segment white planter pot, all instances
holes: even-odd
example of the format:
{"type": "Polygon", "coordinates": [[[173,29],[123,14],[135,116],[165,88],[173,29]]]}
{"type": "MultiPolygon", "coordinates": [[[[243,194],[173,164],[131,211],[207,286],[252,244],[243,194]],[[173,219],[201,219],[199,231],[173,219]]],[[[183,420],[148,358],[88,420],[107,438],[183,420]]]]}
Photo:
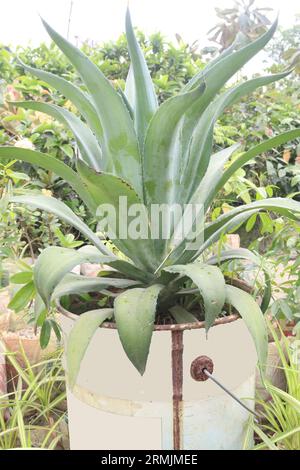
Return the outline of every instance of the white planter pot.
{"type": "MultiPolygon", "coordinates": [[[[172,367],[180,357],[181,351],[174,352],[172,361],[172,341],[175,337],[171,330],[154,331],[146,372],[142,378],[131,364],[123,350],[116,329],[99,327],[91,342],[82,363],[76,386],[72,392],[68,390],[69,429],[71,449],[150,450],[172,449],[177,448],[192,450],[211,449],[241,449],[244,441],[249,413],[211,381],[197,382],[191,376],[190,369],[192,361],[199,356],[205,355],[213,359],[215,376],[250,407],[254,408],[254,386],[257,357],[251,337],[242,320],[231,317],[231,322],[216,325],[210,329],[207,340],[204,327],[187,330],[178,334],[183,336],[182,374],[182,401],[174,400],[174,379],[178,389],[178,377],[174,370],[172,379],[172,367]]],[[[65,340],[77,318],[73,315],[65,312],[61,317],[61,324],[65,340]]],[[[177,364],[180,370],[180,358],[177,364]]]]}

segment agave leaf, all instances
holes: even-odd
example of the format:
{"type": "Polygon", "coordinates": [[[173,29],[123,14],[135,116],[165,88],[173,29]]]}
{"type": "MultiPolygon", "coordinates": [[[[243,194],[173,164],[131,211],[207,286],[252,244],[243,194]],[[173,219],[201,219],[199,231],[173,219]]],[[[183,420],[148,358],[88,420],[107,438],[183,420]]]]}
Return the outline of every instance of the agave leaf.
{"type": "MultiPolygon", "coordinates": [[[[207,208],[205,204],[209,194],[213,190],[215,182],[221,177],[223,168],[226,162],[239,146],[239,144],[234,144],[234,145],[217,153],[212,155],[210,163],[206,173],[198,188],[190,202],[192,204],[200,206],[202,205],[204,210],[199,212],[198,214],[194,214],[194,228],[198,222],[200,223],[207,208]]],[[[169,240],[166,243],[166,249],[168,253],[163,260],[167,260],[172,255],[172,259],[176,260],[185,249],[187,243],[186,238],[178,243],[175,238],[177,234],[176,229],[169,240]]],[[[160,265],[160,269],[162,265],[160,265]]]]}
{"type": "Polygon", "coordinates": [[[234,307],[238,311],[245,323],[253,339],[256,349],[260,366],[263,371],[265,367],[267,359],[268,349],[268,340],[266,323],[263,315],[258,305],[251,295],[240,289],[233,286],[226,285],[226,302],[234,307]]]}
{"type": "Polygon", "coordinates": [[[176,323],[193,323],[197,322],[197,318],[180,305],[176,305],[172,307],[169,310],[173,318],[175,319],[176,323]]]}
{"type": "Polygon", "coordinates": [[[132,121],[121,97],[102,73],[83,53],[55,31],[43,20],[43,23],[48,33],[52,39],[67,57],[79,73],[89,92],[102,125],[104,142],[102,150],[104,159],[106,163],[105,170],[113,173],[123,178],[131,183],[141,198],[142,197],[141,162],[137,139],[132,121]]]}
{"type": "Polygon", "coordinates": [[[186,92],[199,85],[203,80],[208,84],[205,93],[205,102],[201,105],[204,107],[215,95],[230,78],[237,72],[267,44],[273,36],[277,28],[278,20],[276,20],[269,29],[269,30],[257,39],[234,52],[231,52],[234,48],[231,48],[220,57],[219,57],[193,77],[183,88],[182,92],[186,92]]]}
{"type": "Polygon", "coordinates": [[[196,248],[195,243],[192,250],[188,246],[189,242],[185,241],[168,254],[161,267],[173,262],[187,263],[196,259],[208,248],[219,239],[221,235],[231,232],[248,219],[252,215],[258,212],[270,210],[281,214],[293,220],[299,220],[300,212],[300,203],[291,199],[277,198],[270,198],[268,199],[260,200],[249,204],[240,206],[233,209],[227,213],[221,216],[215,221],[208,224],[204,230],[203,236],[204,238],[204,244],[199,236],[198,248],[196,248]]]}
{"type": "Polygon", "coordinates": [[[89,228],[67,205],[60,201],[54,198],[46,196],[34,195],[14,196],[10,197],[10,202],[21,204],[25,204],[29,206],[34,206],[38,208],[47,212],[55,214],[60,219],[65,221],[75,228],[79,231],[96,246],[101,253],[110,256],[115,257],[105,246],[100,240],[89,228]]]}
{"type": "Polygon", "coordinates": [[[250,44],[251,42],[248,37],[243,34],[239,32],[231,45],[212,60],[206,64],[204,69],[202,69],[191,78],[187,84],[183,87],[181,92],[189,91],[203,81],[209,70],[215,66],[216,64],[243,47],[250,44]]]}
{"type": "Polygon", "coordinates": [[[255,254],[249,250],[242,248],[237,249],[222,251],[218,256],[214,256],[210,258],[205,262],[208,264],[216,264],[221,263],[235,259],[243,259],[248,260],[255,264],[256,266],[261,267],[264,273],[265,281],[265,285],[264,292],[261,304],[261,309],[263,313],[265,313],[269,305],[271,298],[272,291],[271,280],[270,275],[266,267],[263,267],[263,260],[260,256],[255,254]]]}
{"type": "MultiPolygon", "coordinates": [[[[123,274],[127,275],[128,278],[148,284],[154,282],[154,275],[144,270],[138,268],[130,262],[119,258],[114,256],[112,260],[105,263],[118,271],[123,274]]],[[[92,255],[98,256],[99,249],[94,246],[89,246],[91,245],[80,248],[81,251],[85,251],[92,255]]],[[[108,251],[107,254],[113,254],[108,251]]]]}
{"type": "Polygon", "coordinates": [[[132,120],[134,119],[134,111],[127,97],[125,92],[123,92],[122,88],[118,87],[118,91],[123,100],[124,103],[129,113],[132,120]]]}
{"type": "Polygon", "coordinates": [[[73,103],[80,113],[85,119],[88,125],[93,131],[97,138],[100,145],[103,141],[103,130],[100,121],[93,104],[87,95],[76,86],[70,82],[52,73],[28,66],[18,59],[23,68],[28,72],[36,76],[57,90],[73,103]]]}
{"type": "Polygon", "coordinates": [[[103,264],[112,259],[112,257],[105,256],[100,253],[90,252],[87,250],[73,250],[73,249],[51,246],[42,251],[37,260],[34,267],[34,281],[38,292],[48,309],[49,309],[52,295],[56,287],[68,272],[78,265],[84,263],[96,263],[103,264]]]}
{"type": "Polygon", "coordinates": [[[135,127],[139,140],[140,147],[142,150],[144,143],[144,138],[148,125],[158,106],[157,100],[152,80],[145,60],[134,33],[131,21],[129,8],[127,8],[126,19],[126,34],[128,43],[128,47],[132,65],[134,92],[134,115],[135,127]]]}
{"type": "Polygon", "coordinates": [[[125,352],[132,363],[141,375],[144,373],[148,356],[154,325],[156,310],[157,298],[163,286],[155,284],[147,288],[135,288],[128,290],[121,294],[115,299],[114,308],[114,313],[120,339],[125,352]]]}
{"type": "Polygon", "coordinates": [[[102,153],[99,145],[93,133],[82,120],[65,108],[52,104],[27,100],[29,101],[23,101],[9,102],[17,107],[34,110],[50,115],[55,119],[61,122],[71,130],[77,142],[83,160],[93,168],[97,170],[103,169],[102,153]]]}
{"type": "Polygon", "coordinates": [[[188,201],[198,186],[205,174],[208,168],[213,142],[213,132],[214,126],[217,120],[226,108],[232,105],[246,95],[252,92],[259,87],[268,85],[287,76],[291,71],[262,77],[250,80],[230,89],[221,95],[207,107],[206,112],[202,115],[193,132],[191,141],[187,153],[186,168],[184,172],[184,176],[181,181],[181,187],[184,191],[183,201],[188,201]]]}
{"type": "Polygon", "coordinates": [[[228,221],[209,236],[205,237],[205,229],[198,234],[198,243],[196,243],[196,240],[190,241],[185,240],[173,250],[167,256],[160,267],[160,269],[165,266],[175,263],[180,263],[184,264],[195,260],[208,248],[215,242],[219,240],[222,235],[228,233],[232,231],[242,224],[246,220],[254,213],[258,212],[258,209],[253,209],[252,211],[248,211],[237,215],[228,221]],[[189,246],[192,241],[193,243],[193,247],[189,246]]]}
{"type": "Polygon", "coordinates": [[[152,273],[138,268],[133,264],[123,260],[119,259],[106,263],[120,272],[126,275],[130,278],[142,282],[140,283],[148,284],[153,282],[155,278],[155,277],[152,273]]]}
{"type": "MultiPolygon", "coordinates": [[[[133,68],[132,64],[130,64],[125,84],[125,91],[124,93],[129,104],[132,110],[134,110],[136,105],[135,102],[136,97],[135,96],[135,86],[133,72],[133,68]]],[[[135,113],[132,113],[132,118],[134,114],[135,113]]]]}
{"type": "Polygon", "coordinates": [[[300,203],[291,199],[277,198],[271,198],[260,200],[249,204],[240,206],[219,217],[216,221],[207,224],[203,232],[199,234],[198,245],[195,245],[196,240],[189,241],[185,240],[171,252],[167,256],[159,268],[160,269],[166,265],[175,262],[185,263],[196,260],[202,253],[214,243],[219,240],[220,236],[224,234],[229,233],[234,230],[254,214],[263,211],[274,211],[294,221],[299,221],[300,213],[300,203]],[[193,250],[188,246],[193,241],[193,250]],[[205,242],[200,238],[202,234],[205,242]]]}
{"type": "Polygon", "coordinates": [[[191,203],[198,204],[203,204],[204,208],[204,211],[206,211],[208,207],[208,201],[210,201],[210,196],[213,191],[215,186],[223,174],[224,167],[227,162],[234,152],[241,146],[237,143],[216,153],[211,156],[209,164],[206,173],[194,194],[192,195],[191,203]]]}
{"type": "MultiPolygon", "coordinates": [[[[155,261],[155,257],[152,249],[153,245],[152,240],[148,239],[149,233],[145,234],[145,239],[140,238],[134,239],[131,236],[131,223],[124,218],[124,213],[121,212],[123,207],[127,214],[127,208],[133,210],[136,206],[137,212],[140,216],[142,226],[149,230],[148,214],[138,195],[131,185],[122,179],[111,174],[95,172],[81,161],[77,161],[77,165],[78,171],[89,192],[93,198],[95,203],[99,207],[104,204],[108,204],[114,208],[116,216],[113,222],[116,221],[116,227],[109,226],[111,233],[110,237],[118,248],[127,256],[133,260],[138,267],[148,270],[154,270],[156,266],[155,261]]],[[[136,212],[132,215],[136,218],[136,212]]]]}
{"type": "Polygon", "coordinates": [[[245,205],[239,206],[233,209],[227,213],[222,215],[215,221],[209,224],[205,230],[205,241],[210,236],[218,229],[223,226],[237,215],[243,213],[249,212],[253,210],[268,210],[277,212],[295,220],[299,220],[300,214],[300,202],[291,199],[285,198],[270,198],[256,201],[245,205]],[[295,214],[298,214],[298,219],[297,217],[295,214]]]}
{"type": "Polygon", "coordinates": [[[257,156],[274,148],[284,144],[292,140],[296,139],[300,137],[300,129],[295,129],[283,133],[279,135],[269,139],[255,146],[254,146],[244,153],[233,162],[231,164],[226,170],[215,186],[214,190],[211,194],[207,202],[209,204],[220,189],[221,189],[235,172],[244,165],[257,156]]]}
{"type": "Polygon", "coordinates": [[[72,169],[56,158],[48,154],[32,150],[15,147],[11,147],[0,146],[0,159],[11,160],[18,159],[41,167],[47,170],[52,171],[67,182],[74,190],[92,212],[96,209],[89,194],[87,193],[86,189],[78,175],[72,169]]]}
{"type": "Polygon", "coordinates": [[[233,259],[243,259],[248,260],[257,265],[257,266],[261,266],[262,262],[262,260],[260,256],[258,256],[251,251],[247,249],[242,248],[238,248],[236,249],[232,249],[224,251],[223,251],[218,255],[213,256],[209,258],[206,262],[207,264],[211,264],[213,265],[221,263],[232,260],[233,259]]]}
{"type": "Polygon", "coordinates": [[[107,309],[92,310],[81,314],[75,323],[68,338],[66,355],[67,359],[68,381],[71,390],[73,389],[80,369],[80,365],[90,342],[98,327],[106,320],[112,318],[113,313],[113,309],[107,309]]]}
{"type": "Polygon", "coordinates": [[[78,275],[70,273],[65,275],[59,283],[54,290],[52,295],[52,299],[59,299],[63,296],[73,294],[85,293],[94,292],[99,292],[104,289],[111,287],[122,289],[124,289],[138,284],[138,282],[130,279],[121,279],[105,277],[94,277],[78,275]]]}
{"type": "MultiPolygon", "coordinates": [[[[214,61],[201,71],[182,89],[182,93],[189,91],[200,84],[204,82],[206,85],[205,93],[201,99],[195,101],[194,105],[189,108],[185,115],[182,133],[182,148],[188,150],[191,139],[196,125],[207,107],[212,101],[216,95],[231,77],[266,45],[272,37],[277,27],[277,19],[269,30],[263,35],[256,40],[232,53],[226,53],[214,61]]],[[[189,153],[185,153],[183,160],[186,161],[189,153]]]]}
{"type": "Polygon", "coordinates": [[[178,125],[184,113],[203,93],[205,89],[205,85],[203,84],[194,90],[185,94],[180,94],[165,101],[158,109],[151,121],[145,139],[143,166],[144,183],[146,200],[148,204],[155,203],[157,204],[174,202],[180,183],[181,157],[181,151],[180,132],[178,132],[178,125]]]}
{"type": "Polygon", "coordinates": [[[191,279],[198,288],[204,302],[205,318],[206,332],[212,326],[216,318],[221,312],[225,302],[225,282],[224,277],[221,271],[218,267],[194,263],[195,264],[180,265],[176,265],[165,268],[165,271],[173,273],[178,273],[191,279]]]}

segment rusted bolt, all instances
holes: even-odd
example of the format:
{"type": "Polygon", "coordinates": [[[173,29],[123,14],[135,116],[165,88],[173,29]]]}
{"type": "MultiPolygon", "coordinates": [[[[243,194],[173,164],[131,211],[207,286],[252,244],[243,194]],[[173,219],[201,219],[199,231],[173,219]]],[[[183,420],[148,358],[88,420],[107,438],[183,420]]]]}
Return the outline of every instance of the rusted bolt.
{"type": "Polygon", "coordinates": [[[200,356],[193,360],[191,364],[190,371],[192,378],[197,381],[206,381],[209,377],[204,373],[204,369],[207,369],[208,372],[212,373],[214,368],[213,362],[209,357],[205,356],[200,356]]]}

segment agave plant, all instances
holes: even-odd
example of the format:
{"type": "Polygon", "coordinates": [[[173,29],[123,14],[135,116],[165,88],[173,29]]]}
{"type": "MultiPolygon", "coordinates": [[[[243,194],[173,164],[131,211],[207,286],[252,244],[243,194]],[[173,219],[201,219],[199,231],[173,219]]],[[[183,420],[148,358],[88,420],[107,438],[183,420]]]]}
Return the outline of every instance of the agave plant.
{"type": "MultiPolygon", "coordinates": [[[[238,148],[237,144],[213,154],[213,137],[214,125],[224,110],[258,87],[263,87],[287,76],[288,72],[258,77],[229,88],[223,88],[227,81],[245,64],[268,43],[276,29],[277,23],[255,41],[246,43],[238,37],[233,45],[196,74],[177,95],[158,105],[153,84],[132,26],[129,11],[126,13],[126,32],[131,62],[125,92],[115,89],[98,68],[81,52],[44,22],[44,26],[53,40],[74,66],[82,80],[82,86],[77,86],[56,75],[24,65],[24,69],[55,88],[73,103],[81,117],[53,104],[33,101],[17,102],[14,106],[43,112],[62,122],[73,131],[79,152],[72,168],[51,156],[28,149],[1,147],[0,157],[4,159],[19,159],[52,171],[69,183],[91,212],[95,215],[100,204],[109,204],[120,215],[120,197],[125,197],[129,205],[139,204],[145,207],[147,221],[152,205],[197,204],[204,208],[205,223],[200,237],[195,238],[192,250],[188,236],[178,241],[175,236],[176,227],[171,218],[165,222],[170,230],[168,238],[160,232],[158,238],[118,237],[113,242],[123,256],[118,256],[106,246],[96,234],[61,201],[42,195],[20,195],[9,198],[12,203],[27,204],[52,213],[80,231],[92,244],[76,250],[51,246],[41,253],[34,268],[34,279],[38,294],[36,303],[37,319],[45,305],[49,312],[55,300],[72,293],[104,293],[110,300],[104,307],[85,312],[80,315],[70,335],[67,351],[70,385],[74,384],[81,360],[93,333],[107,318],[115,321],[122,344],[127,356],[140,373],[144,373],[154,325],[158,322],[192,322],[204,319],[207,331],[218,316],[226,314],[224,305],[232,305],[247,324],[256,346],[261,364],[265,362],[267,348],[265,323],[262,311],[251,295],[232,285],[228,285],[218,264],[232,258],[249,258],[255,262],[260,262],[254,254],[244,249],[227,251],[204,261],[204,253],[226,233],[232,231],[255,213],[263,211],[276,211],[294,220],[300,212],[300,204],[292,199],[272,198],[237,207],[214,220],[210,219],[210,209],[215,197],[235,171],[255,157],[275,147],[300,136],[300,130],[293,130],[272,138],[231,158],[238,148]],[[110,275],[92,278],[70,273],[73,267],[85,262],[105,264],[111,268],[110,275]]],[[[268,302],[265,296],[264,309],[268,302]]]]}

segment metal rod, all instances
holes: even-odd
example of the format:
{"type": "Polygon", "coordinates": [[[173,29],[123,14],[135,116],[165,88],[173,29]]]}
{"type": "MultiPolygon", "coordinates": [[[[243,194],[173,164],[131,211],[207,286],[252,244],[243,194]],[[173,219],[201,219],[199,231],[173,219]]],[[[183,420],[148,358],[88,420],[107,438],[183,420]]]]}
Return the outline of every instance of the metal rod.
{"type": "Polygon", "coordinates": [[[238,403],[245,409],[253,415],[255,416],[255,421],[258,422],[259,422],[260,416],[254,411],[250,408],[237,397],[231,392],[214,377],[205,367],[203,370],[203,371],[208,378],[209,378],[223,390],[229,395],[238,403]]]}
{"type": "Polygon", "coordinates": [[[172,337],[172,373],[173,395],[173,446],[174,450],[181,450],[182,446],[182,408],[183,404],[182,402],[183,398],[182,394],[183,382],[183,331],[172,331],[171,335],[172,337]]]}

